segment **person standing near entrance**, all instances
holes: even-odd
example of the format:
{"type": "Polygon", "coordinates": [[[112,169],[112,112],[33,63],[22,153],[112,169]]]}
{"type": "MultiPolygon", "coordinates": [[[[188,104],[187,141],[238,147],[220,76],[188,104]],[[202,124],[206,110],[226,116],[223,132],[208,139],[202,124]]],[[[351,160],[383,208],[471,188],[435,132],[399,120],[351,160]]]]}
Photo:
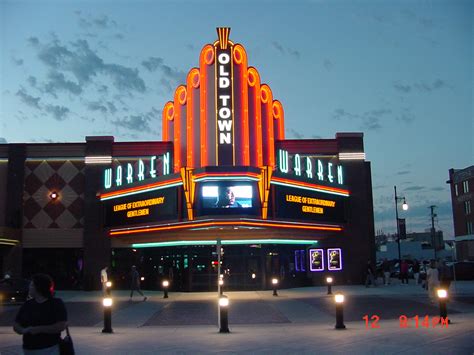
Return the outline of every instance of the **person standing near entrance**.
{"type": "Polygon", "coordinates": [[[108,281],[108,273],[107,275],[108,268],[106,265],[101,271],[101,279],[103,294],[106,295],[107,289],[107,285],[106,285],[108,281]]]}
{"type": "Polygon", "coordinates": [[[131,286],[130,301],[132,301],[134,291],[136,291],[143,297],[144,297],[143,301],[147,301],[147,298],[142,292],[140,288],[140,276],[137,270],[135,265],[133,265],[131,271],[131,286]]]}
{"type": "Polygon", "coordinates": [[[390,276],[390,265],[387,259],[386,258],[383,260],[382,267],[382,268],[384,276],[384,283],[386,286],[390,284],[391,283],[390,276]]]}
{"type": "Polygon", "coordinates": [[[67,328],[67,312],[63,301],[59,298],[53,298],[53,282],[50,276],[45,274],[35,274],[32,278],[29,288],[29,294],[31,298],[22,305],[16,317],[13,329],[18,334],[23,335],[23,354],[60,354],[59,343],[61,339],[61,332],[67,328]]]}
{"type": "Polygon", "coordinates": [[[436,297],[436,290],[439,286],[439,273],[437,268],[436,267],[436,262],[435,260],[431,260],[430,268],[428,269],[427,274],[427,289],[430,297],[432,301],[434,301],[436,297]]]}
{"type": "Polygon", "coordinates": [[[420,264],[418,260],[416,258],[414,261],[413,268],[413,272],[416,286],[417,285],[419,284],[420,268],[420,264]]]}
{"type": "Polygon", "coordinates": [[[366,277],[365,286],[368,287],[369,283],[375,287],[376,285],[374,276],[374,272],[370,260],[367,261],[366,272],[366,277]]]}
{"type": "Polygon", "coordinates": [[[406,259],[403,259],[401,263],[400,272],[401,283],[403,284],[407,284],[408,286],[408,274],[409,268],[408,263],[406,259]]]}

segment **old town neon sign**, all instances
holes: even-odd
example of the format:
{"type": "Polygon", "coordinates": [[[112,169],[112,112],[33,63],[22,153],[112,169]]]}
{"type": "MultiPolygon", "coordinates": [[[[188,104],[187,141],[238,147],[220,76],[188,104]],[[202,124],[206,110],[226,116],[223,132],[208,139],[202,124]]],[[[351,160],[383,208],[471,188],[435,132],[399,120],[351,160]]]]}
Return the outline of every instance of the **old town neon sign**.
{"type": "Polygon", "coordinates": [[[218,120],[217,120],[219,136],[218,141],[220,145],[225,144],[232,144],[232,107],[231,88],[230,65],[230,54],[226,52],[220,52],[217,57],[218,66],[217,73],[217,88],[218,95],[217,108],[218,120]]]}
{"type": "MultiPolygon", "coordinates": [[[[142,158],[138,160],[137,169],[135,169],[133,164],[127,163],[125,166],[119,165],[114,168],[108,168],[104,170],[104,188],[107,189],[111,188],[112,186],[117,187],[121,186],[125,184],[130,184],[137,181],[142,181],[146,178],[154,178],[158,176],[158,172],[156,169],[156,164],[157,156],[150,156],[147,166],[142,158]]],[[[168,152],[162,155],[162,175],[166,175],[170,174],[170,153],[168,152]]]]}
{"type": "Polygon", "coordinates": [[[309,179],[316,179],[321,182],[322,181],[343,185],[344,183],[343,167],[340,165],[335,165],[330,162],[323,162],[322,160],[309,157],[302,157],[298,154],[294,154],[290,160],[288,151],[279,148],[278,153],[278,167],[280,172],[286,174],[293,174],[296,176],[304,176],[309,179]],[[290,162],[292,163],[290,167],[290,162]]]}

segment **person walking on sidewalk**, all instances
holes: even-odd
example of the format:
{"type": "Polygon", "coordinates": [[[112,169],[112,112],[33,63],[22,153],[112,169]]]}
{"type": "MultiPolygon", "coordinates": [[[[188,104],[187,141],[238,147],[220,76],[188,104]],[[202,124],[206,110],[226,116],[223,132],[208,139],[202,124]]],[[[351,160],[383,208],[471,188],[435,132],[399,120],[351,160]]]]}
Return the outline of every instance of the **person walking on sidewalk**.
{"type": "Polygon", "coordinates": [[[436,267],[436,262],[435,260],[431,260],[430,268],[428,269],[427,274],[427,288],[429,295],[432,300],[435,300],[436,296],[436,290],[439,286],[439,273],[437,268],[436,267]]]}
{"type": "Polygon", "coordinates": [[[107,275],[108,268],[106,265],[101,271],[101,282],[102,286],[103,294],[106,295],[107,291],[108,273],[107,275]]]}
{"type": "Polygon", "coordinates": [[[130,301],[132,301],[134,291],[136,291],[143,297],[144,297],[143,301],[147,301],[147,298],[143,293],[140,288],[140,276],[137,270],[135,265],[133,265],[131,271],[131,286],[130,301]]]}
{"type": "Polygon", "coordinates": [[[390,276],[390,265],[387,259],[386,258],[383,260],[382,267],[384,278],[384,283],[386,286],[390,284],[391,283],[390,276]]]}
{"type": "Polygon", "coordinates": [[[365,286],[368,287],[369,283],[375,287],[376,286],[375,282],[374,273],[370,260],[367,261],[366,272],[366,277],[365,286]]]}
{"type": "Polygon", "coordinates": [[[416,258],[414,261],[413,268],[412,268],[414,276],[415,284],[418,285],[419,283],[420,269],[420,265],[418,260],[416,258]]]}
{"type": "Polygon", "coordinates": [[[408,263],[406,259],[403,259],[401,263],[400,274],[400,276],[402,284],[408,284],[408,272],[409,268],[408,263]]]}

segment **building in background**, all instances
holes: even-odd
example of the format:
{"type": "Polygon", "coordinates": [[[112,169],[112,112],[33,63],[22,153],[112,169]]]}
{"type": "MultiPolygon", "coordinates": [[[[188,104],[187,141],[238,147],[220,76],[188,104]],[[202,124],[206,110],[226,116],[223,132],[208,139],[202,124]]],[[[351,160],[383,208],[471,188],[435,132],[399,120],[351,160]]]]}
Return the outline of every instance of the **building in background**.
{"type": "MultiPolygon", "coordinates": [[[[429,230],[423,232],[419,232],[407,233],[406,238],[401,240],[400,244],[401,254],[401,258],[422,260],[439,259],[451,261],[454,259],[454,252],[451,243],[443,241],[443,231],[436,231],[435,236],[436,254],[433,245],[433,240],[431,231],[429,230]]],[[[398,259],[398,246],[396,242],[396,235],[388,235],[382,234],[376,236],[377,260],[382,260],[386,258],[389,260],[398,259]]]]}
{"type": "Polygon", "coordinates": [[[282,104],[274,98],[269,86],[262,83],[258,70],[248,66],[245,48],[230,41],[228,28],[219,28],[217,41],[202,48],[198,67],[190,70],[185,84],[176,89],[173,99],[164,105],[162,120],[162,142],[115,142],[113,137],[86,137],[85,143],[43,144],[0,144],[0,183],[1,268],[26,277],[40,270],[52,274],[59,288],[99,289],[100,269],[110,264],[115,286],[128,287],[130,265],[136,265],[145,279],[144,288],[158,288],[162,278],[171,279],[171,289],[186,291],[215,289],[220,250],[226,288],[239,290],[268,288],[271,277],[279,276],[283,288],[315,284],[331,273],[339,283],[358,283],[363,281],[367,259],[375,261],[375,245],[370,161],[365,161],[363,133],[337,133],[334,139],[285,140],[285,118],[282,104]]]}
{"type": "Polygon", "coordinates": [[[457,260],[462,261],[474,261],[474,214],[472,210],[474,207],[473,203],[474,189],[474,165],[463,169],[450,169],[448,183],[450,184],[455,238],[456,246],[457,260]]]}

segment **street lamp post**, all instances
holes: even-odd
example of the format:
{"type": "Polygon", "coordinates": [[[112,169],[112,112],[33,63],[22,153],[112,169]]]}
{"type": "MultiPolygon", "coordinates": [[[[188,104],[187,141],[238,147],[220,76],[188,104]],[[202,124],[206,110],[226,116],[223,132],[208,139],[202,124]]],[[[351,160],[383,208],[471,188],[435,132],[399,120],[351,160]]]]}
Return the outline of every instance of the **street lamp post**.
{"type": "Polygon", "coordinates": [[[396,186],[394,186],[395,196],[395,204],[396,216],[397,236],[398,253],[399,273],[399,277],[401,277],[401,258],[400,237],[399,218],[398,213],[398,203],[399,201],[403,201],[402,209],[407,211],[408,207],[405,197],[401,197],[397,196],[397,193],[396,186]]]}

